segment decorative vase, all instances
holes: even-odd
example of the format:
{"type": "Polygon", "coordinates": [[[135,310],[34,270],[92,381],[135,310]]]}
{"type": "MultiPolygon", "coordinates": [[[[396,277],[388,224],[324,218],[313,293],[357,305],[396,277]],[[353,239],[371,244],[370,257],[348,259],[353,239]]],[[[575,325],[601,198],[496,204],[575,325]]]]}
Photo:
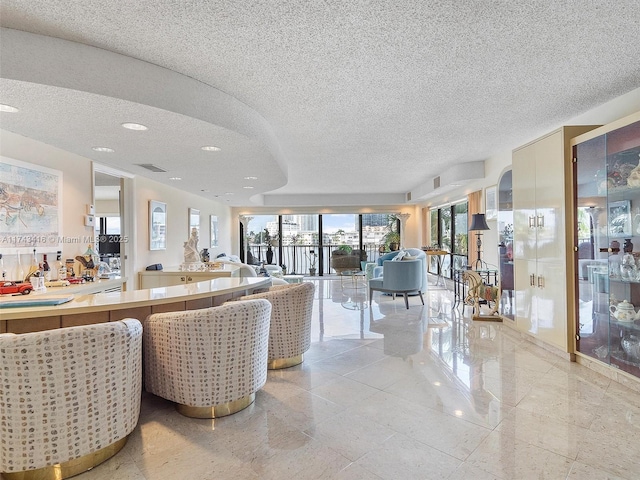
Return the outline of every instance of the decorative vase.
{"type": "Polygon", "coordinates": [[[208,251],[208,248],[204,248],[200,253],[201,261],[204,262],[209,262],[210,258],[210,255],[208,251]]]}
{"type": "Polygon", "coordinates": [[[621,343],[622,348],[625,353],[629,356],[635,359],[640,359],[640,339],[635,335],[631,334],[627,334],[622,338],[621,343]]]}
{"type": "Polygon", "coordinates": [[[620,249],[620,243],[616,240],[614,240],[610,242],[610,248],[612,249],[613,253],[617,253],[620,249]]]}
{"type": "Polygon", "coordinates": [[[311,267],[310,266],[309,271],[310,276],[315,276],[316,274],[316,269],[315,267],[311,267]]]}
{"type": "Polygon", "coordinates": [[[631,253],[633,250],[633,246],[634,246],[630,239],[625,239],[623,246],[623,251],[626,253],[631,253]]]}
{"type": "Polygon", "coordinates": [[[266,253],[267,264],[272,264],[273,258],[273,251],[271,245],[269,245],[266,253]]]}

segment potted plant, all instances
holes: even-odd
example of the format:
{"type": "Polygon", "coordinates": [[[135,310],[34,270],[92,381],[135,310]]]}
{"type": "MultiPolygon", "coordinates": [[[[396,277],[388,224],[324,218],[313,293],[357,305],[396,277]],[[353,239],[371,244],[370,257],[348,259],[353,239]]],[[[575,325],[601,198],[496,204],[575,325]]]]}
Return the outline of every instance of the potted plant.
{"type": "Polygon", "coordinates": [[[309,261],[309,272],[310,276],[315,276],[316,274],[316,265],[318,256],[315,250],[310,250],[306,255],[309,261]]]}
{"type": "Polygon", "coordinates": [[[273,260],[272,239],[272,238],[268,230],[265,227],[263,235],[264,241],[267,245],[267,253],[266,251],[267,264],[271,265],[273,260]]]}
{"type": "Polygon", "coordinates": [[[383,238],[385,243],[388,247],[390,251],[396,251],[399,249],[400,241],[400,236],[399,232],[393,231],[389,231],[383,238]]]}
{"type": "Polygon", "coordinates": [[[398,218],[396,214],[388,215],[387,224],[386,228],[388,232],[382,237],[383,245],[391,251],[395,251],[399,249],[400,245],[400,234],[398,230],[398,218]]]}

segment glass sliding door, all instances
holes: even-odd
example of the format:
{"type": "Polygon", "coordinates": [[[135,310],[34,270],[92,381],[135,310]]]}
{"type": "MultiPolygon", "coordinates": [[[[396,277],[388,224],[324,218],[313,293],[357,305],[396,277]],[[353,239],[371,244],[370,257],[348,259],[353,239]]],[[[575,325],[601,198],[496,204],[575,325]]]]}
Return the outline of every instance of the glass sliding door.
{"type": "Polygon", "coordinates": [[[339,268],[347,264],[353,269],[360,269],[360,260],[366,260],[366,252],[361,251],[360,224],[360,216],[357,214],[322,214],[322,228],[324,244],[323,257],[324,261],[323,266],[323,271],[326,274],[336,272],[335,267],[339,261],[339,268]]]}
{"type": "Polygon", "coordinates": [[[309,275],[313,276],[334,273],[331,263],[332,252],[339,250],[353,257],[353,268],[361,268],[361,262],[377,262],[380,255],[389,250],[389,246],[398,245],[400,241],[399,234],[399,221],[394,213],[361,214],[338,214],[264,215],[254,215],[248,224],[247,231],[241,237],[241,252],[245,252],[244,239],[249,243],[249,261],[255,263],[277,264],[286,268],[287,273],[309,275]]]}
{"type": "Polygon", "coordinates": [[[298,274],[314,276],[318,274],[318,263],[320,243],[319,232],[319,214],[302,214],[300,215],[282,215],[282,243],[283,255],[282,262],[287,268],[287,272],[291,274],[298,274]]]}
{"type": "MultiPolygon", "coordinates": [[[[452,260],[453,264],[453,269],[464,269],[467,267],[468,251],[468,202],[463,202],[454,205],[452,209],[453,211],[453,225],[454,227],[452,232],[453,240],[452,260]]],[[[451,277],[451,272],[446,272],[448,277],[451,277]]]]}
{"type": "Polygon", "coordinates": [[[438,218],[439,210],[437,209],[431,209],[430,212],[430,233],[429,246],[440,248],[439,227],[439,222],[438,218]]]}
{"type": "MultiPolygon", "coordinates": [[[[453,247],[453,237],[452,210],[451,206],[441,207],[439,211],[439,230],[440,244],[443,251],[453,252],[452,245],[453,247]]],[[[441,267],[442,271],[441,276],[448,278],[452,278],[452,271],[451,264],[452,260],[451,255],[443,256],[441,267]]]]}
{"type": "Polygon", "coordinates": [[[279,241],[278,228],[278,215],[255,215],[249,223],[245,237],[249,244],[249,258],[245,259],[246,263],[251,264],[265,264],[280,265],[279,241]]]}
{"type": "MultiPolygon", "coordinates": [[[[454,269],[465,269],[468,262],[468,202],[465,201],[432,209],[429,216],[430,220],[430,246],[439,248],[450,253],[450,255],[443,256],[441,263],[441,274],[447,278],[452,278],[454,269]]],[[[429,273],[438,274],[438,260],[437,256],[431,256],[429,263],[429,273]]]]}

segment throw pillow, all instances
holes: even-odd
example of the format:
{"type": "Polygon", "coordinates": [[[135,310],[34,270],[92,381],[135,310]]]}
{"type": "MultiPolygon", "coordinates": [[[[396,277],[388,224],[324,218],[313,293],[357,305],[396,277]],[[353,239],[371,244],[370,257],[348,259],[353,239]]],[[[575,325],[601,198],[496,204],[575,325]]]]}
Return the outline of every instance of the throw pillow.
{"type": "Polygon", "coordinates": [[[402,260],[404,261],[405,260],[416,260],[417,258],[417,256],[416,256],[407,255],[403,256],[402,260]]]}
{"type": "Polygon", "coordinates": [[[406,251],[400,250],[394,258],[392,258],[392,261],[401,261],[403,258],[407,253],[406,251]]]}

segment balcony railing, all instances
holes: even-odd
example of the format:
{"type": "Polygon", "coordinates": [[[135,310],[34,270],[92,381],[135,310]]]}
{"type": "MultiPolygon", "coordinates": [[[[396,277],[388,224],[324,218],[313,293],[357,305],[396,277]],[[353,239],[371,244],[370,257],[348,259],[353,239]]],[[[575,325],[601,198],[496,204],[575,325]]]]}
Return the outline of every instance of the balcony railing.
{"type": "MultiPolygon", "coordinates": [[[[290,245],[283,245],[282,250],[282,258],[279,258],[279,252],[278,247],[271,247],[273,255],[271,264],[282,265],[286,265],[287,274],[298,274],[309,275],[309,270],[311,266],[311,257],[310,252],[314,251],[318,256],[316,260],[316,275],[326,275],[335,273],[330,267],[331,252],[338,249],[339,245],[324,245],[322,248],[322,269],[320,263],[320,249],[319,245],[304,244],[294,244],[290,245]]],[[[250,244],[250,251],[254,258],[254,262],[262,262],[267,263],[267,253],[269,246],[262,244],[250,244]]],[[[367,254],[367,262],[376,262],[380,255],[378,243],[369,245],[363,245],[363,248],[367,254]]],[[[351,248],[353,249],[359,249],[357,245],[351,248]]]]}
{"type": "MultiPolygon", "coordinates": [[[[294,244],[292,245],[283,245],[282,249],[283,253],[282,259],[279,258],[278,247],[272,247],[273,258],[270,264],[279,265],[286,265],[288,274],[297,274],[310,275],[309,270],[311,266],[310,251],[314,251],[318,256],[316,260],[316,275],[323,275],[336,274],[330,267],[331,252],[338,249],[339,245],[323,245],[322,250],[322,270],[320,266],[320,249],[319,245],[303,244],[294,244]]],[[[442,275],[446,278],[452,278],[454,269],[465,269],[467,264],[467,255],[449,254],[443,259],[442,268],[442,275]]],[[[267,263],[267,256],[268,246],[263,244],[250,244],[250,250],[255,262],[262,262],[267,263]]],[[[379,251],[379,244],[362,245],[367,255],[367,262],[377,262],[378,258],[382,255],[379,251]]],[[[438,269],[436,260],[433,256],[427,270],[431,273],[436,274],[438,269]]],[[[357,246],[352,246],[352,249],[357,249],[357,246]]]]}

